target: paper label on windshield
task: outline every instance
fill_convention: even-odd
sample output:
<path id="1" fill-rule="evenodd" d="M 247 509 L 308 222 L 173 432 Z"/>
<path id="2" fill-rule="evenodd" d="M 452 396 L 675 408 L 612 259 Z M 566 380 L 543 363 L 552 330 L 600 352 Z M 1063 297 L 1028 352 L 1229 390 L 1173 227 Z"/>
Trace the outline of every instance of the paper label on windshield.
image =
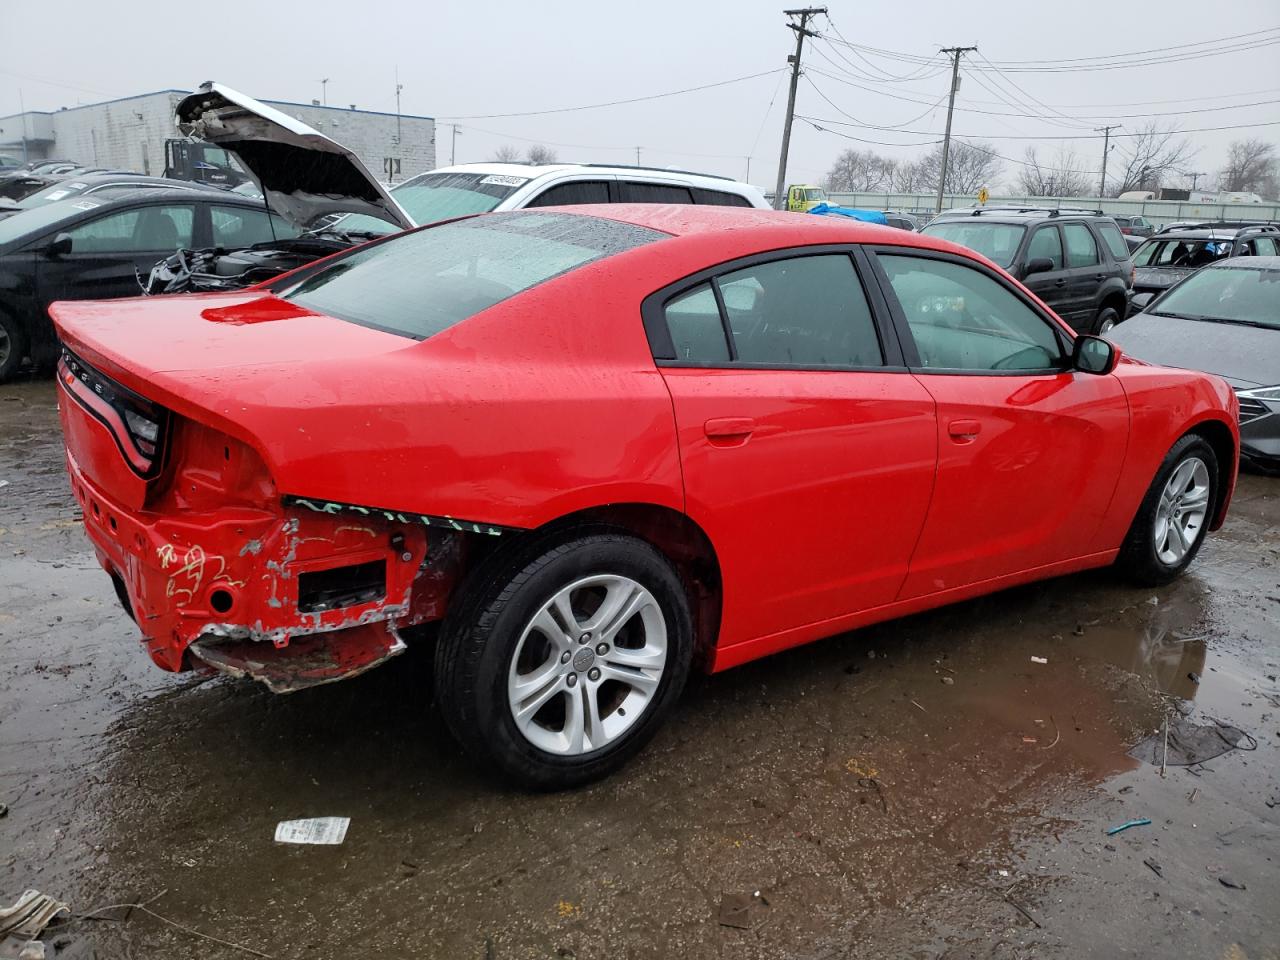
<path id="1" fill-rule="evenodd" d="M 317 818 L 287 821 L 282 821 L 277 824 L 274 837 L 275 841 L 283 843 L 332 845 L 340 844 L 344 841 L 350 822 L 350 817 L 322 817 Z"/>
<path id="2" fill-rule="evenodd" d="M 86 184 L 82 182 L 74 182 L 69 185 L 69 189 L 75 191 L 83 190 L 85 188 Z"/>
<path id="3" fill-rule="evenodd" d="M 95 201 L 83 200 L 73 205 L 74 208 L 82 210 L 91 210 L 96 208 L 101 205 Z"/>
<path id="4" fill-rule="evenodd" d="M 56 201 L 68 196 L 71 191 L 67 190 L 57 190 L 47 195 L 45 199 L 50 202 Z"/>
<path id="5" fill-rule="evenodd" d="M 485 177 L 478 182 L 483 185 L 488 184 L 516 187 L 520 186 L 529 181 L 528 178 L 504 175 L 491 175 Z"/>

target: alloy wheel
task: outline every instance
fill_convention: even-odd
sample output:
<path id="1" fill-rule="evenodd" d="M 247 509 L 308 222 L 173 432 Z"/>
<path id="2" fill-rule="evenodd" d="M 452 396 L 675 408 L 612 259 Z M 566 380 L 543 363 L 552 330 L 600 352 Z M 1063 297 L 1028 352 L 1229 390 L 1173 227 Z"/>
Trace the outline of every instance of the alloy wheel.
<path id="1" fill-rule="evenodd" d="M 1159 560 L 1169 566 L 1175 566 L 1184 559 L 1204 532 L 1209 508 L 1210 480 L 1208 468 L 1199 457 L 1188 457 L 1177 466 L 1164 487 L 1155 514 L 1153 543 Z"/>
<path id="2" fill-rule="evenodd" d="M 528 622 L 515 648 L 508 671 L 508 704 L 518 732 L 532 745 L 553 755 L 576 756 L 598 750 L 617 740 L 637 723 L 656 695 L 666 666 L 668 647 L 666 620 L 656 597 L 641 584 L 625 576 L 606 574 L 579 579 L 556 592 Z"/>

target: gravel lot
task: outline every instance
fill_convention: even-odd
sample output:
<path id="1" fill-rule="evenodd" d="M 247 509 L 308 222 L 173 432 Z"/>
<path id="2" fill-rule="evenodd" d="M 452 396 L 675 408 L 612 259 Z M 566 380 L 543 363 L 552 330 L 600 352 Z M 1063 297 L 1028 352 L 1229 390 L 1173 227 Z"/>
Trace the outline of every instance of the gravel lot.
<path id="1" fill-rule="evenodd" d="M 455 750 L 430 702 L 430 655 L 419 649 L 359 679 L 280 698 L 249 682 L 163 673 L 151 665 L 83 536 L 63 470 L 53 384 L 45 379 L 0 388 L 0 735 L 0 902 L 32 887 L 69 901 L 76 912 L 155 898 L 148 909 L 176 923 L 277 958 L 708 958 L 1280 957 L 1280 480 L 1244 475 L 1226 529 L 1211 537 L 1190 575 L 1167 589 L 1138 591 L 1101 572 L 1059 579 L 829 640 L 691 684 L 674 719 L 629 769 L 593 788 L 556 796 L 516 794 L 478 772 Z M 248 955 L 134 910 L 50 928 L 58 958 L 222 958 Z M 1127 753 L 1176 711 L 1230 723 L 1256 738 L 1257 748 L 1166 772 Z M 291 847 L 272 842 L 279 819 L 349 815 L 351 831 L 340 847 Z M 1153 821 L 1107 838 L 1105 828 L 1137 817 Z M 732 895 L 745 895 L 745 914 L 721 914 Z"/>

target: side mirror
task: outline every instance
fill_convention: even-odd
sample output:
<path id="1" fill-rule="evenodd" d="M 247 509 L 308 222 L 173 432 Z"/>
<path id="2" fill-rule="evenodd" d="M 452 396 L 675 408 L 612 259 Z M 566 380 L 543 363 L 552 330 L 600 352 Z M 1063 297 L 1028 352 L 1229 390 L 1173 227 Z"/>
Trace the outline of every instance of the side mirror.
<path id="1" fill-rule="evenodd" d="M 1031 260 L 1027 263 L 1024 272 L 1024 276 L 1029 276 L 1033 274 L 1052 271 L 1055 267 L 1052 259 L 1045 257 L 1039 257 Z"/>
<path id="2" fill-rule="evenodd" d="M 71 253 L 73 248 L 73 241 L 70 234 L 64 232 L 56 235 L 53 240 L 46 249 L 46 254 L 51 258 L 57 258 Z"/>
<path id="3" fill-rule="evenodd" d="M 1130 304 L 1133 312 L 1142 312 L 1153 300 L 1156 294 L 1149 292 L 1144 292 L 1133 295 L 1130 300 Z"/>
<path id="4" fill-rule="evenodd" d="M 1119 359 L 1120 351 L 1115 345 L 1100 337 L 1089 335 L 1083 335 L 1076 338 L 1072 355 L 1072 369 L 1087 373 L 1100 375 L 1107 374 L 1113 371 Z"/>

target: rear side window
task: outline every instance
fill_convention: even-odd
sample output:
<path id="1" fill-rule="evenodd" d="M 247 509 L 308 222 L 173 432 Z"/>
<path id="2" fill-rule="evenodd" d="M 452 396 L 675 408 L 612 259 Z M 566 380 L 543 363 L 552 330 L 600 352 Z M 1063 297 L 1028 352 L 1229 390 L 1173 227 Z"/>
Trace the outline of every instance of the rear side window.
<path id="1" fill-rule="evenodd" d="M 607 181 L 579 181 L 554 185 L 527 203 L 525 207 L 538 207 L 558 205 L 572 205 L 610 202 L 608 185 Z"/>
<path id="2" fill-rule="evenodd" d="M 730 353 L 715 295 L 709 283 L 704 283 L 668 302 L 665 309 L 665 316 L 678 360 L 695 362 L 722 363 L 730 360 Z"/>
<path id="3" fill-rule="evenodd" d="M 1036 229 L 1033 233 L 1026 254 L 1026 259 L 1028 263 L 1032 260 L 1040 258 L 1047 258 L 1053 261 L 1053 270 L 1060 270 L 1064 268 L 1064 264 L 1062 243 L 1056 226 L 1044 226 Z"/>
<path id="4" fill-rule="evenodd" d="M 1079 223 L 1062 224 L 1067 256 L 1068 266 L 1072 268 L 1088 266 L 1099 262 L 1099 253 L 1096 241 L 1088 227 Z"/>
<path id="5" fill-rule="evenodd" d="M 753 206 L 746 198 L 741 195 L 723 191 L 693 187 L 691 189 L 694 200 L 697 204 L 745 207 Z"/>
<path id="6" fill-rule="evenodd" d="M 1097 225 L 1105 243 L 1116 261 L 1123 261 L 1129 259 L 1128 245 L 1118 227 L 1106 222 Z"/>
<path id="7" fill-rule="evenodd" d="M 1274 238 L 1269 238 L 1259 237 L 1254 241 L 1255 245 L 1256 254 L 1263 256 L 1276 256 L 1280 251 L 1280 246 Z"/>
<path id="8" fill-rule="evenodd" d="M 622 201 L 638 203 L 693 204 L 693 198 L 689 188 L 682 186 L 652 183 L 623 181 L 621 185 Z"/>
<path id="9" fill-rule="evenodd" d="M 668 234 L 616 221 L 561 213 L 517 211 L 447 223 L 401 235 L 342 257 L 300 282 L 281 291 L 279 295 L 306 308 L 347 321 L 420 340 L 425 339 L 516 294 L 589 263 L 665 238 Z"/>
<path id="10" fill-rule="evenodd" d="M 725 274 L 718 279 L 739 361 L 784 366 L 881 366 L 884 361 L 869 306 L 849 257 L 841 253 L 772 261 Z"/>

